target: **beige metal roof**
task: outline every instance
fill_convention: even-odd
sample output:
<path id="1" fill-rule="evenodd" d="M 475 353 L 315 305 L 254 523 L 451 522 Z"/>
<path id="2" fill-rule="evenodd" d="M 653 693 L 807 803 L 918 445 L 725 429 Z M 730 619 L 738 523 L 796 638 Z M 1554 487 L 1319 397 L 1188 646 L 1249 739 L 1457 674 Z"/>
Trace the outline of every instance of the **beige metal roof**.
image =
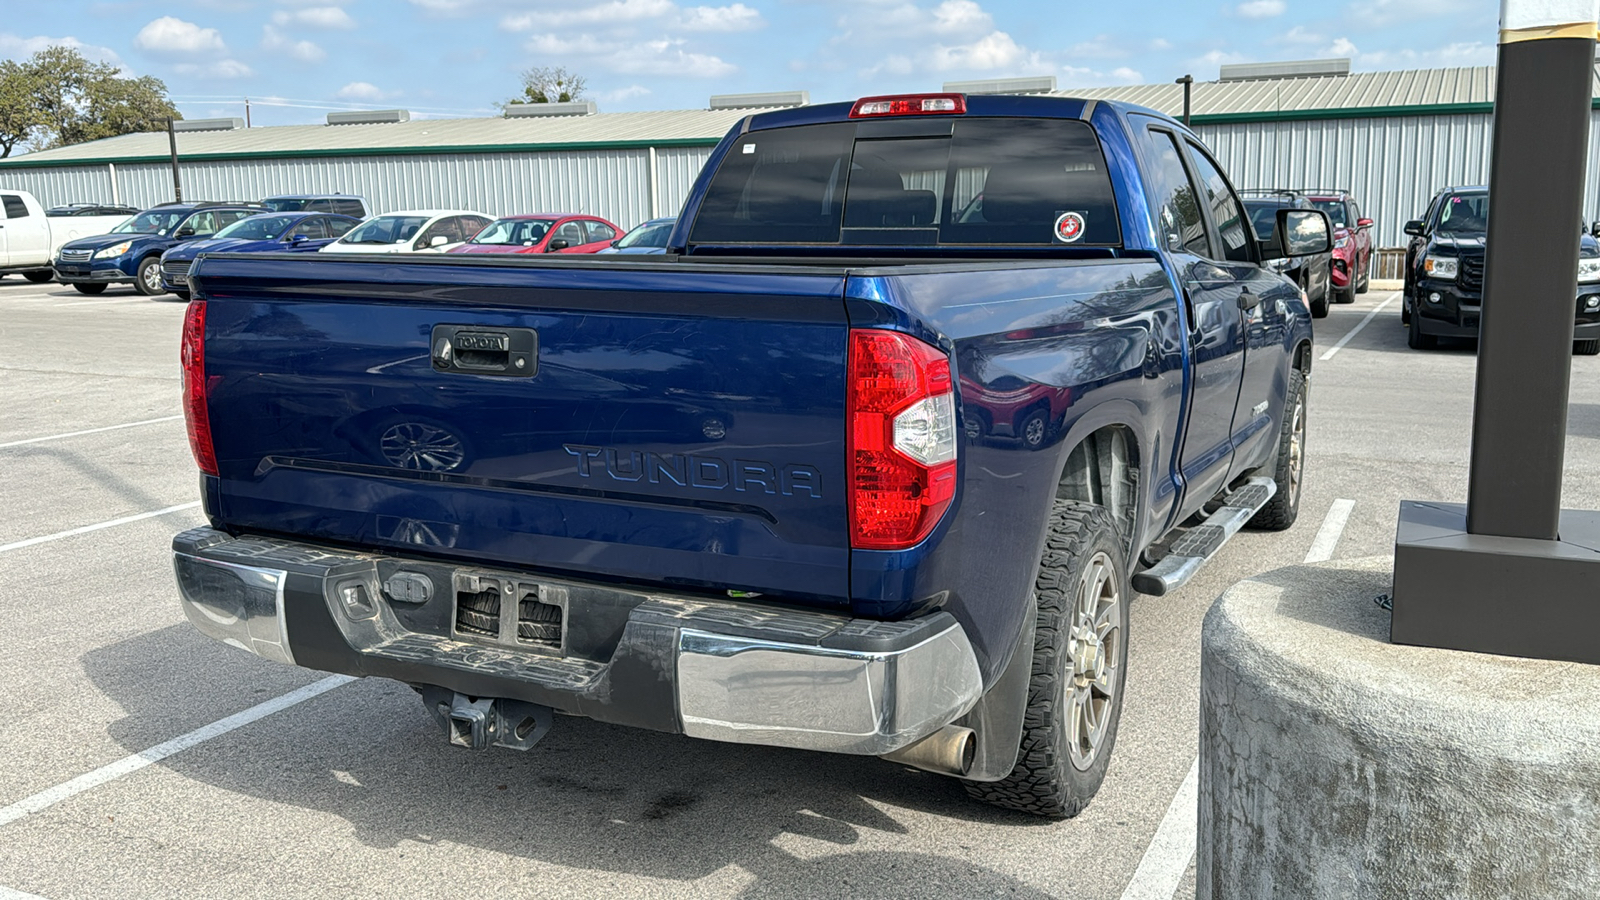
<path id="1" fill-rule="evenodd" d="M 506 118 L 428 119 L 388 124 L 275 126 L 227 131 L 179 133 L 179 152 L 185 158 L 248 156 L 351 156 L 438 151 L 485 152 L 540 148 L 705 144 L 721 138 L 734 123 L 755 110 L 727 109 L 608 113 L 585 116 Z M 1494 67 L 1450 68 L 1357 73 L 1352 75 L 1194 83 L 1192 101 L 1197 124 L 1257 119 L 1342 117 L 1488 111 L 1494 96 Z M 167 134 L 143 132 L 0 160 L 0 168 L 162 158 L 168 154 Z M 1182 87 L 1174 84 L 1060 90 L 1055 95 L 1131 102 L 1178 116 L 1182 109 Z"/>
<path id="2" fill-rule="evenodd" d="M 1452 68 L 1358 73 L 1345 76 L 1273 79 L 1226 82 L 1196 82 L 1192 87 L 1192 113 L 1197 116 L 1284 113 L 1337 110 L 1346 111 L 1399 107 L 1432 107 L 1446 105 L 1493 103 L 1495 67 Z M 1164 84 L 1058 91 L 1056 95 L 1131 102 L 1177 116 L 1182 110 L 1182 85 Z"/>
<path id="3" fill-rule="evenodd" d="M 226 131 L 178 133 L 178 150 L 184 158 L 212 155 L 291 153 L 296 156 L 392 151 L 396 148 L 505 149 L 543 145 L 656 143 L 667 145 L 687 140 L 702 142 L 719 140 L 735 122 L 755 110 L 693 110 L 611 113 L 584 116 L 436 119 L 383 124 L 274 126 Z M 167 156 L 169 150 L 166 132 L 124 135 L 5 159 L 6 164 L 48 163 L 57 165 L 78 161 Z"/>

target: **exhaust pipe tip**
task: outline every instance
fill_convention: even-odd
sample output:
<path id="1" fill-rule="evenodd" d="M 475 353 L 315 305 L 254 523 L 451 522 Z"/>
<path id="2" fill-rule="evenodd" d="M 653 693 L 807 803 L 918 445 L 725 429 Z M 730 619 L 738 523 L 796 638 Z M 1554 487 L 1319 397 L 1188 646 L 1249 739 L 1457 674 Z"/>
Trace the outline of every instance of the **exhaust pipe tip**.
<path id="1" fill-rule="evenodd" d="M 891 753 L 882 755 L 882 759 L 911 766 L 925 771 L 956 777 L 964 777 L 969 773 L 975 759 L 977 743 L 974 729 L 953 725 L 946 725 L 924 738 Z"/>

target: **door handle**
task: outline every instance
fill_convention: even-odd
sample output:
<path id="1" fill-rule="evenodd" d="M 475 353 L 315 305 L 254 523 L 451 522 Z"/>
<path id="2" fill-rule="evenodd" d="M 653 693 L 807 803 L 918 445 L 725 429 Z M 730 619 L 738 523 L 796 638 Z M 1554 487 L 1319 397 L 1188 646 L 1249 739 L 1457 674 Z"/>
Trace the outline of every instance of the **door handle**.
<path id="1" fill-rule="evenodd" d="M 1242 310 L 1250 310 L 1255 308 L 1262 302 L 1260 296 L 1252 293 L 1247 290 L 1242 290 L 1237 299 L 1238 307 Z"/>
<path id="2" fill-rule="evenodd" d="M 536 374 L 538 341 L 535 330 L 524 328 L 488 328 L 459 325 L 436 325 L 432 331 L 431 352 L 432 364 L 436 371 L 497 376 L 530 377 Z"/>

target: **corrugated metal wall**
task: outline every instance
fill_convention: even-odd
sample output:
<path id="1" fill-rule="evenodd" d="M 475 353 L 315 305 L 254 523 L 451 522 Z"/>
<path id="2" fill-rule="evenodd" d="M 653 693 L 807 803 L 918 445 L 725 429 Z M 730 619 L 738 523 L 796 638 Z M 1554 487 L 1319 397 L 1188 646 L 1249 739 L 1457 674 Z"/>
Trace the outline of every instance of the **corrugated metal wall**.
<path id="1" fill-rule="evenodd" d="M 547 211 L 579 211 L 600 214 L 628 229 L 655 214 L 676 214 L 711 148 L 658 148 L 655 153 L 655 204 L 650 198 L 650 152 L 645 149 L 513 154 L 452 154 L 299 159 L 235 162 L 189 162 L 182 165 L 185 196 L 208 199 L 255 199 L 275 193 L 338 192 L 364 194 L 378 211 L 423 207 L 463 207 L 494 214 Z M 1196 128 L 1239 187 L 1322 187 L 1351 189 L 1376 224 L 1376 246 L 1403 246 L 1403 222 L 1421 214 L 1431 196 L 1442 187 L 1488 181 L 1492 120 L 1490 114 L 1200 125 Z M 111 200 L 111 177 L 107 166 L 0 170 L 0 184 L 31 191 L 47 204 Z M 116 165 L 117 198 L 134 206 L 148 206 L 171 198 L 170 169 L 162 164 Z M 1584 208 L 1589 219 L 1600 218 L 1600 117 L 1592 125 L 1589 176 Z"/>
<path id="2" fill-rule="evenodd" d="M 1375 220 L 1375 246 L 1404 246 L 1403 223 L 1422 214 L 1434 193 L 1447 186 L 1487 183 L 1489 175 L 1492 115 L 1491 114 L 1250 123 L 1231 125 L 1199 125 L 1195 129 L 1212 149 L 1238 188 L 1306 187 L 1347 188 L 1354 194 L 1367 216 Z M 1591 195 L 1594 173 L 1600 170 L 1591 164 Z"/>
<path id="3" fill-rule="evenodd" d="M 706 147 L 656 149 L 656 199 L 651 202 L 649 149 L 512 154 L 504 153 L 347 157 L 243 161 L 193 161 L 180 163 L 184 195 L 188 199 L 254 200 L 277 193 L 340 192 L 366 196 L 376 211 L 436 207 L 472 209 L 495 215 L 529 212 L 582 212 L 598 214 L 628 229 L 651 217 L 652 207 L 661 215 L 675 215 L 711 149 Z M 113 195 L 111 166 L 98 166 L 0 170 L 0 185 L 32 192 L 47 206 L 78 201 L 110 201 Z M 172 199 L 171 171 L 166 164 L 116 164 L 116 196 L 121 202 L 142 207 Z"/>

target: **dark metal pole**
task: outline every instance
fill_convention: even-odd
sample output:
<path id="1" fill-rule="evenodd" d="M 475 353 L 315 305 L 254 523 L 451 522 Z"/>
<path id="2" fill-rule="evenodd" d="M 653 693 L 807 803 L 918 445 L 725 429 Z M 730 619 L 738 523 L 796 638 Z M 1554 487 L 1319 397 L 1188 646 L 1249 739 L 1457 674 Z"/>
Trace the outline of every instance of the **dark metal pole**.
<path id="1" fill-rule="evenodd" d="M 1191 124 L 1191 88 L 1194 80 L 1191 74 L 1186 74 L 1174 82 L 1183 86 L 1183 111 L 1181 120 L 1186 127 Z"/>
<path id="2" fill-rule="evenodd" d="M 1590 124 L 1595 32 L 1591 22 L 1585 36 L 1520 36 L 1508 29 L 1500 45 L 1490 184 L 1490 199 L 1466 528 L 1473 534 L 1553 540 L 1557 539 L 1574 328 L 1578 242 L 1567 224 L 1581 217 Z M 1520 4 L 1507 0 L 1507 10 Z"/>
<path id="3" fill-rule="evenodd" d="M 169 138 L 170 156 L 175 199 L 178 203 L 182 201 L 182 194 L 179 174 L 178 155 L 176 143 L 174 120 L 171 116 L 167 118 L 167 129 Z"/>

